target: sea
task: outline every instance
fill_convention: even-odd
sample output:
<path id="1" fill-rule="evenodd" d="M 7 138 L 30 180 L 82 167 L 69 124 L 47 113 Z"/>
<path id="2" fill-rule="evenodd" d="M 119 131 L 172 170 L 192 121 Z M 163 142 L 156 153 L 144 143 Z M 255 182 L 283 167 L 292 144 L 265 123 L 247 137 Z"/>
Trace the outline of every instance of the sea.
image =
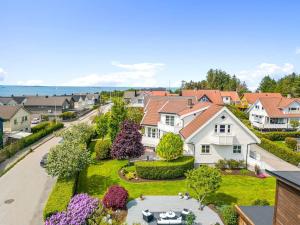
<path id="1" fill-rule="evenodd" d="M 14 95 L 14 96 L 31 95 L 46 95 L 50 96 L 55 95 L 62 95 L 66 94 L 68 95 L 76 93 L 98 93 L 102 91 L 126 90 L 130 88 L 128 87 L 83 87 L 61 86 L 30 86 L 10 85 L 0 85 L 0 96 L 4 96 L 6 97 Z"/>

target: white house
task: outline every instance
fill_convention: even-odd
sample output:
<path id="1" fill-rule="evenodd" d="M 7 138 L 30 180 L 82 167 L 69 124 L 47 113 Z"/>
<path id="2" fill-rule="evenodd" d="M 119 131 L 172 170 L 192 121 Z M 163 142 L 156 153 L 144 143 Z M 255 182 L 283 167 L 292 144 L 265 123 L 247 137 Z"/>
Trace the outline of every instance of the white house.
<path id="1" fill-rule="evenodd" d="M 294 129 L 291 125 L 291 120 L 298 120 L 300 123 L 300 98 L 273 97 L 273 98 L 267 97 L 269 98 L 262 97 L 257 100 L 248 110 L 249 115 L 249 119 L 253 127 L 260 129 L 271 129 L 269 130 L 275 129 L 279 130 Z"/>
<path id="2" fill-rule="evenodd" d="M 214 164 L 221 159 L 225 159 L 246 160 L 247 151 L 249 154 L 249 144 L 260 143 L 260 140 L 236 117 L 223 105 L 218 105 L 207 102 L 197 102 L 196 98 L 180 97 L 166 97 L 158 99 L 150 99 L 145 108 L 145 113 L 141 125 L 145 128 L 145 132 L 142 141 L 145 146 L 155 149 L 160 139 L 165 133 L 170 132 L 181 135 L 184 142 L 184 146 L 185 154 L 190 155 L 194 155 L 196 164 Z"/>

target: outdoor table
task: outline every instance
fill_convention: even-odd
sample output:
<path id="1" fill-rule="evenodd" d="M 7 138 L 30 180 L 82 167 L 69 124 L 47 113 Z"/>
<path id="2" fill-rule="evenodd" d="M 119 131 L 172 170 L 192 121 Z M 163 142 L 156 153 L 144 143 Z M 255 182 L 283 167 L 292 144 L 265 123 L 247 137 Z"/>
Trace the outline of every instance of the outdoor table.
<path id="1" fill-rule="evenodd" d="M 166 214 L 168 218 L 172 218 L 176 217 L 176 214 L 172 211 L 167 212 Z"/>

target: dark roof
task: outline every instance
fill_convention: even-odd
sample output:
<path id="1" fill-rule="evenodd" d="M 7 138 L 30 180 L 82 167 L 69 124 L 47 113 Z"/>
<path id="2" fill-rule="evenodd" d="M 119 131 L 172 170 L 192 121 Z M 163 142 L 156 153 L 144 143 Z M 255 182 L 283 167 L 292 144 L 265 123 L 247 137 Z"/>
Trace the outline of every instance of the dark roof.
<path id="1" fill-rule="evenodd" d="M 4 104 L 7 104 L 11 101 L 16 101 L 11 97 L 0 97 L 0 102 Z"/>
<path id="2" fill-rule="evenodd" d="M 13 96 L 12 98 L 19 104 L 20 104 L 27 98 L 24 96 Z"/>
<path id="3" fill-rule="evenodd" d="M 80 95 L 75 94 L 73 95 L 72 96 L 75 102 L 78 102 L 80 98 L 80 97 L 84 100 L 86 97 L 86 95 L 82 95 L 84 94 Z"/>
<path id="4" fill-rule="evenodd" d="M 69 101 L 68 99 L 72 98 L 69 96 L 48 96 L 29 96 L 31 97 L 27 97 L 25 102 L 24 105 L 27 106 L 61 106 L 63 105 L 65 101 Z"/>
<path id="5" fill-rule="evenodd" d="M 256 225 L 272 225 L 273 223 L 274 207 L 270 206 L 238 206 L 243 213 Z"/>
<path id="6" fill-rule="evenodd" d="M 0 106 L 0 117 L 4 120 L 9 120 L 18 112 L 20 108 L 23 108 L 20 106 Z"/>
<path id="7" fill-rule="evenodd" d="M 266 170 L 267 172 L 273 176 L 274 176 L 279 180 L 291 186 L 292 186 L 297 189 L 300 190 L 300 171 L 272 171 Z"/>

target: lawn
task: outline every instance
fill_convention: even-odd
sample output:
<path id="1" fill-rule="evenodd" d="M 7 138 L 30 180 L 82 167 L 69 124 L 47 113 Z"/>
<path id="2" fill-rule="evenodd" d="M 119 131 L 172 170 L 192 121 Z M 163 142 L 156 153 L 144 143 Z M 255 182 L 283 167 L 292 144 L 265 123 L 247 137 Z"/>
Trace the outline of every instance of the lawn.
<path id="1" fill-rule="evenodd" d="M 128 190 L 131 199 L 138 198 L 141 194 L 146 195 L 176 195 L 180 192 L 187 192 L 186 187 L 185 180 L 161 181 L 138 183 L 127 182 L 119 177 L 118 172 L 121 167 L 127 164 L 127 160 L 107 160 L 105 161 L 94 161 L 86 170 L 82 171 L 79 177 L 77 192 L 84 192 L 97 197 L 103 197 L 108 187 L 113 184 L 118 184 L 124 187 Z M 256 199 L 267 199 L 272 204 L 274 204 L 275 188 L 275 179 L 273 178 L 260 179 L 248 176 L 232 175 L 224 175 L 222 181 L 222 185 L 217 193 L 209 196 L 208 201 L 219 205 L 222 204 L 227 204 L 236 203 L 240 205 L 250 205 Z"/>
<path id="2" fill-rule="evenodd" d="M 286 145 L 285 141 L 272 141 L 275 142 L 278 146 L 288 148 L 292 151 L 294 151 Z"/>

